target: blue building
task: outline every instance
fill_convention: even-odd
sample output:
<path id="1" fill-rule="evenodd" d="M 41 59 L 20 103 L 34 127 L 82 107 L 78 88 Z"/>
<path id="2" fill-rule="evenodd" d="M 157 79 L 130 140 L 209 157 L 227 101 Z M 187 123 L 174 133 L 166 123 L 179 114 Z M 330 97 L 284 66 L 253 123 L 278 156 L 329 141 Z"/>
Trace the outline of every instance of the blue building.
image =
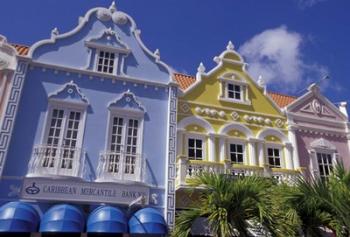
<path id="1" fill-rule="evenodd" d="M 165 235 L 174 226 L 175 203 L 175 160 L 177 84 L 173 82 L 171 69 L 161 61 L 159 51 L 152 52 L 144 46 L 140 38 L 140 31 L 131 17 L 125 13 L 118 10 L 113 2 L 109 8 L 95 8 L 88 11 L 84 17 L 80 17 L 78 26 L 69 32 L 61 34 L 56 27 L 51 33 L 50 39 L 40 41 L 31 46 L 27 56 L 18 56 L 16 70 L 13 76 L 10 95 L 1 129 L 0 166 L 1 175 L 0 188 L 0 231 L 25 232 L 39 232 L 45 234 L 60 235 L 64 232 L 79 233 L 133 233 Z"/>

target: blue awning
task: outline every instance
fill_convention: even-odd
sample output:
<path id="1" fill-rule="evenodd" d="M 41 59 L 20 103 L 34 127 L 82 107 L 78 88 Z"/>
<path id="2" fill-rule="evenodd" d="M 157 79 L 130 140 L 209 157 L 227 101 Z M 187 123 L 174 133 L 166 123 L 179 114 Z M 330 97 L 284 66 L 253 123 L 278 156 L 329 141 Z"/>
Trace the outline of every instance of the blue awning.
<path id="1" fill-rule="evenodd" d="M 40 218 L 36 210 L 30 204 L 22 202 L 9 202 L 0 207 L 0 232 L 36 232 Z"/>
<path id="2" fill-rule="evenodd" d="M 128 229 L 128 226 L 127 219 L 123 212 L 119 209 L 114 207 L 108 206 L 101 206 L 103 207 L 96 208 L 89 216 L 87 223 L 87 232 L 114 233 L 127 233 Z"/>
<path id="3" fill-rule="evenodd" d="M 162 215 L 158 211 L 153 208 L 145 208 L 138 211 L 130 218 L 129 223 L 129 227 L 130 233 L 137 234 L 158 234 L 163 235 L 167 234 L 167 225 Z"/>
<path id="4" fill-rule="evenodd" d="M 42 218 L 40 225 L 40 232 L 84 232 L 84 225 L 85 219 L 83 214 L 81 210 L 74 206 L 66 204 L 62 204 L 60 205 L 56 205 L 52 207 L 46 212 Z"/>

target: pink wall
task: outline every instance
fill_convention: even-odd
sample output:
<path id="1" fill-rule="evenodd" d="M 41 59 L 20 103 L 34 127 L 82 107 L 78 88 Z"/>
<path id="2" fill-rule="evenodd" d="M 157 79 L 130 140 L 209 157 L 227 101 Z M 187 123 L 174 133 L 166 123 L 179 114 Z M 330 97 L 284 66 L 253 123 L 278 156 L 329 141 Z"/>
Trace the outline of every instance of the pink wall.
<path id="1" fill-rule="evenodd" d="M 311 134 L 308 132 L 303 132 L 297 131 L 296 134 L 298 150 L 299 157 L 300 161 L 300 165 L 303 167 L 309 168 L 310 166 L 310 159 L 308 150 L 311 149 L 310 144 L 314 141 L 318 139 L 323 138 L 327 140 L 333 144 L 336 148 L 338 153 L 339 153 L 339 157 L 343 162 L 345 166 L 345 167 L 350 168 L 350 153 L 346 136 L 345 138 L 332 136 L 328 136 L 317 134 Z"/>

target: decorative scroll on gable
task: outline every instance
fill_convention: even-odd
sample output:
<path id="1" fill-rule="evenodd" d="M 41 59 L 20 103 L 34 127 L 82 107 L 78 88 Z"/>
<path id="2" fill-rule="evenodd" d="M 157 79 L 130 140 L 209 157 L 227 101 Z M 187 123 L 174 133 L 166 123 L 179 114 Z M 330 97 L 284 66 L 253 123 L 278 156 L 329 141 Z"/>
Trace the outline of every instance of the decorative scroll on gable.
<path id="1" fill-rule="evenodd" d="M 89 103 L 88 99 L 86 97 L 81 91 L 77 84 L 76 84 L 72 81 L 68 83 L 67 83 L 60 89 L 53 93 L 49 94 L 49 100 L 70 102 L 77 104 L 83 104 L 88 105 Z"/>
<path id="2" fill-rule="evenodd" d="M 131 51 L 130 50 L 126 43 L 122 41 L 120 37 L 117 33 L 117 32 L 113 30 L 110 28 L 106 29 L 105 29 L 99 37 L 93 38 L 86 41 L 85 40 L 85 45 L 88 47 L 92 48 L 103 49 L 113 52 L 117 52 L 127 54 Z"/>
<path id="3" fill-rule="evenodd" d="M 327 106 L 323 104 L 317 99 L 313 99 L 311 102 L 302 107 L 300 111 L 305 113 L 309 113 L 321 115 L 329 117 L 336 117 Z"/>
<path id="4" fill-rule="evenodd" d="M 111 109 L 116 109 L 139 113 L 145 113 L 146 111 L 143 105 L 139 102 L 134 94 L 129 90 L 125 92 L 114 102 L 112 102 L 107 106 Z"/>
<path id="5" fill-rule="evenodd" d="M 312 142 L 310 145 L 312 148 L 319 148 L 329 150 L 336 150 L 336 148 L 332 143 L 327 140 L 323 138 L 319 138 L 321 139 L 318 139 Z"/>

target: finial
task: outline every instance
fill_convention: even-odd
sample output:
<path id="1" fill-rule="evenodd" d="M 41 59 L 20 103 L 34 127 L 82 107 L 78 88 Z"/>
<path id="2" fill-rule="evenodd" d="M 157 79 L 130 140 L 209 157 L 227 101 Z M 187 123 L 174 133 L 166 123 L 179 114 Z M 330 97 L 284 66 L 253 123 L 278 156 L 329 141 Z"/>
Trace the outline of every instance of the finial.
<path id="1" fill-rule="evenodd" d="M 160 59 L 160 51 L 161 50 L 157 49 L 154 51 L 154 55 L 159 59 Z"/>
<path id="2" fill-rule="evenodd" d="M 234 50 L 234 46 L 232 42 L 230 41 L 229 41 L 226 48 L 228 50 Z"/>
<path id="3" fill-rule="evenodd" d="M 200 73 L 204 73 L 206 68 L 204 66 L 202 62 L 198 65 L 200 66 L 197 68 L 197 72 Z"/>
<path id="4" fill-rule="evenodd" d="M 262 75 L 259 75 L 258 77 L 258 81 L 257 81 L 259 86 L 263 87 L 264 85 L 265 87 L 265 80 L 264 80 Z"/>
<path id="5" fill-rule="evenodd" d="M 59 33 L 58 29 L 56 26 L 51 32 L 51 37 L 57 36 Z"/>
<path id="6" fill-rule="evenodd" d="M 113 14 L 115 11 L 117 11 L 117 10 L 116 6 L 115 1 L 113 1 L 110 6 L 109 9 Z"/>

